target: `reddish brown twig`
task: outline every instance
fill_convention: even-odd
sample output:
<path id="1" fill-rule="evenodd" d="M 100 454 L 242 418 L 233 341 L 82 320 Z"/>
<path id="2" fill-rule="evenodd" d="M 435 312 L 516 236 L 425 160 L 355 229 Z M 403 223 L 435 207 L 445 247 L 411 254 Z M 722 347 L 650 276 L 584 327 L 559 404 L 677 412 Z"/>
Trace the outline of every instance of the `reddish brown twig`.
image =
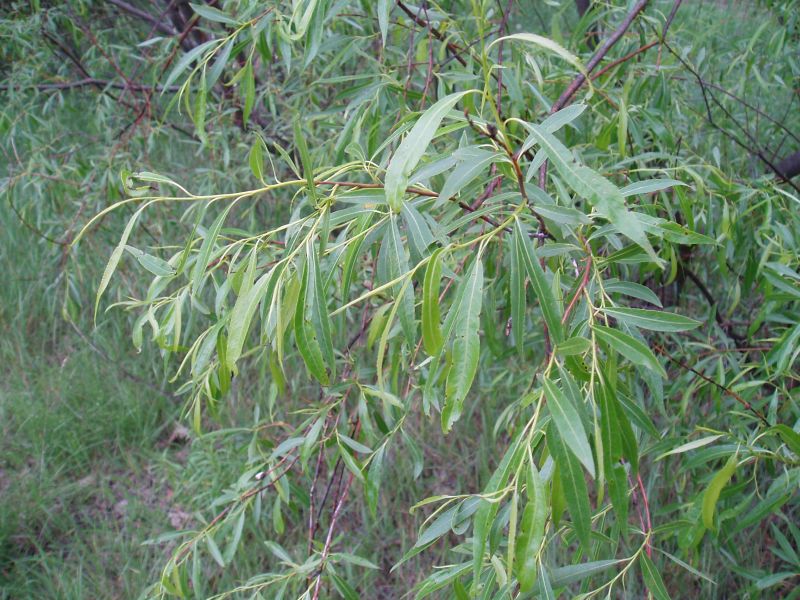
<path id="1" fill-rule="evenodd" d="M 644 45 L 622 57 L 611 62 L 596 73 L 591 75 L 591 80 L 594 81 L 612 69 L 621 64 L 648 50 L 654 46 L 659 44 L 660 40 L 656 40 Z"/>
<path id="2" fill-rule="evenodd" d="M 761 420 L 764 425 L 769 426 L 769 422 L 764 415 L 749 402 L 736 392 L 724 385 L 719 383 L 673 356 L 661 346 L 657 344 L 653 347 L 657 352 L 675 364 L 686 370 L 691 372 L 705 381 L 713 385 L 726 394 L 738 401 L 745 409 L 750 411 L 754 415 Z"/>
<path id="3" fill-rule="evenodd" d="M 645 7 L 649 0 L 639 0 L 614 32 L 595 53 L 586 65 L 586 74 L 591 73 L 609 51 L 626 32 L 634 20 Z M 573 96 L 586 81 L 586 75 L 581 72 L 571 83 L 551 108 L 551 114 L 556 112 L 570 103 Z M 539 187 L 544 189 L 547 175 L 547 160 L 540 166 L 538 181 Z"/>

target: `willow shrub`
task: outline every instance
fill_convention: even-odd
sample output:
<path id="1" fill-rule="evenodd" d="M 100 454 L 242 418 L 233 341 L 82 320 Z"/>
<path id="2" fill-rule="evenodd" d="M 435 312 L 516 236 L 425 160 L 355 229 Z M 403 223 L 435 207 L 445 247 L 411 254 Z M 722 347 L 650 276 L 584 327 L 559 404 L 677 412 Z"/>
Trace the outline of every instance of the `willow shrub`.
<path id="1" fill-rule="evenodd" d="M 450 549 L 451 560 L 419 578 L 414 594 L 462 598 L 613 596 L 630 587 L 667 599 L 662 573 L 669 563 L 698 579 L 714 579 L 691 564 L 701 543 L 718 545 L 796 502 L 800 454 L 797 405 L 788 382 L 797 352 L 796 216 L 791 216 L 792 195 L 767 176 L 744 184 L 707 161 L 677 160 L 667 76 L 677 65 L 665 52 L 662 65 L 622 63 L 613 76 L 584 86 L 574 102 L 553 113 L 552 101 L 586 66 L 567 46 L 579 44 L 591 21 L 584 18 L 566 41 L 523 32 L 519 15 L 498 28 L 502 16 L 494 2 L 446 2 L 426 7 L 307 0 L 293 3 L 227 2 L 220 8 L 194 6 L 209 39 L 175 61 L 161 83 L 180 86 L 171 108 L 188 112 L 203 143 L 213 146 L 214 90 L 227 89 L 243 122 L 268 122 L 248 155 L 255 184 L 233 193 L 195 195 L 192 184 L 151 172 L 122 173 L 127 197 L 100 213 L 136 207 L 102 275 L 95 312 L 121 261 L 136 261 L 150 284 L 142 297 L 116 303 L 136 312 L 133 341 L 140 348 L 146 334 L 176 366 L 189 420 L 202 432 L 206 414 L 219 414 L 239 374 L 268 365 L 273 407 L 314 383 L 317 397 L 292 405 L 290 434 L 278 437 L 261 435 L 278 417 L 260 417 L 242 470 L 215 504 L 218 515 L 201 528 L 184 534 L 151 594 L 187 597 L 214 592 L 264 598 L 370 597 L 348 581 L 348 573 L 377 565 L 350 552 L 341 514 L 357 505 L 374 518 L 392 485 L 384 476 L 389 464 L 421 453 L 424 445 L 407 426 L 413 416 L 437 421 L 443 436 L 459 436 L 460 428 L 489 393 L 500 406 L 492 433 L 500 442 L 492 473 L 478 488 L 418 499 L 429 515 L 401 562 L 439 543 Z M 757 296 L 763 308 L 738 338 L 702 297 L 669 308 L 656 290 L 682 276 L 690 255 L 706 257 L 714 289 L 744 260 L 746 289 L 736 293 Z M 228 565 L 239 552 L 272 554 L 272 567 L 233 590 L 215 590 L 206 575 L 209 564 Z M 133 246 L 139 220 L 157 217 L 167 204 L 181 207 L 186 236 L 147 252 Z M 265 203 L 288 218 L 259 229 L 239 229 L 235 216 Z M 657 10 L 641 15 L 628 34 L 658 37 L 666 17 Z M 769 350 L 745 365 L 725 356 L 749 340 Z M 273 539 L 241 538 L 247 522 L 273 521 Z M 701 434 L 670 427 L 688 415 Z M 626 15 L 621 9 L 602 15 L 610 29 Z M 781 582 L 789 573 L 758 581 L 764 588 Z"/>

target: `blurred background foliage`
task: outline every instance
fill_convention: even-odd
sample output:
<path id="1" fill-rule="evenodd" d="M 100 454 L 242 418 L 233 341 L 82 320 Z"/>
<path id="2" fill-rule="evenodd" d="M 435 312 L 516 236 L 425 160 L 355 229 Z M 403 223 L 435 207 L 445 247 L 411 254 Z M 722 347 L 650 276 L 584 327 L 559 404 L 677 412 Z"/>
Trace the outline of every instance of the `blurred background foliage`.
<path id="1" fill-rule="evenodd" d="M 223 507 L 258 443 L 269 451 L 298 426 L 298 415 L 319 393 L 294 355 L 283 395 L 263 354 L 249 356 L 224 400 L 203 413 L 201 427 L 192 427 L 175 355 L 185 349 L 130 338 L 139 313 L 104 308 L 146 294 L 152 276 L 135 260 L 123 260 L 94 323 L 91 315 L 104 266 L 134 208 L 109 212 L 74 246 L 72 241 L 90 218 L 127 195 L 124 171 L 162 173 L 200 196 L 258 188 L 260 179 L 294 179 L 289 162 L 296 155 L 294 121 L 299 117 L 311 154 L 323 165 L 371 158 L 387 136 L 457 82 L 482 87 L 484 73 L 461 68 L 452 50 L 507 33 L 528 32 L 548 37 L 586 61 L 634 4 L 598 1 L 582 16 L 575 2 L 432 2 L 419 6 L 370 1 L 214 2 L 194 8 L 186 1 L 7 2 L 0 10 L 1 229 L 0 358 L 5 366 L 0 388 L 0 594 L 4 598 L 130 598 L 152 594 L 178 538 L 168 532 L 200 529 Z M 672 597 L 724 598 L 797 597 L 800 578 L 798 407 L 800 192 L 777 174 L 800 149 L 798 99 L 800 28 L 795 1 L 661 1 L 652 1 L 596 70 L 587 116 L 563 135 L 585 163 L 626 183 L 640 175 L 664 174 L 687 183 L 654 197 L 663 214 L 716 243 L 675 245 L 665 270 L 641 269 L 636 276 L 666 305 L 707 323 L 705 338 L 659 341 L 668 378 L 634 390 L 656 431 L 641 441 L 641 485 L 659 550 L 652 557 Z M 374 561 L 376 569 L 344 560 L 321 597 L 400 597 L 425 581 L 435 565 L 452 564 L 456 534 L 391 569 L 416 540 L 426 512 L 407 510 L 423 497 L 482 490 L 509 442 L 501 425 L 518 386 L 499 332 L 487 342 L 494 355 L 482 363 L 467 411 L 456 432 L 443 437 L 437 422 L 418 414 L 407 418 L 403 444 L 390 453 L 377 515 L 371 515 L 360 491 L 344 509 L 337 549 Z M 202 584 L 186 584 L 197 598 L 232 589 L 249 578 L 279 568 L 283 554 L 306 555 L 303 505 L 278 503 L 239 531 L 241 549 L 221 561 L 201 559 Z M 506 42 L 507 68 L 494 71 L 508 86 L 500 101 L 509 113 L 538 123 L 575 73 L 568 64 L 536 55 L 540 63 Z M 143 214 L 135 233 L 135 246 L 168 257 L 195 232 L 198 211 L 167 203 Z M 282 225 L 294 215 L 293 191 L 278 191 L 233 212 L 225 230 L 233 237 Z M 757 465 L 721 491 L 719 532 L 705 535 L 697 527 L 700 499 L 726 458 L 735 452 Z M 296 40 L 275 33 L 297 13 L 309 7 L 312 23 Z M 653 587 L 637 574 L 613 592 L 620 597 L 644 597 Z M 734 396 L 756 409 L 786 430 L 759 427 Z M 189 338 L 209 326 L 200 313 L 183 324 Z M 553 561 L 568 566 L 580 556 L 565 543 Z M 387 44 L 381 44 L 381 6 L 388 11 Z M 562 593 L 575 595 L 592 589 L 588 578 Z M 446 588 L 439 597 L 459 597 L 460 589 Z M 630 508 L 636 521 L 642 513 L 641 500 Z M 188 73 L 207 55 L 207 69 Z M 711 435 L 722 436 L 716 444 L 699 445 Z"/>

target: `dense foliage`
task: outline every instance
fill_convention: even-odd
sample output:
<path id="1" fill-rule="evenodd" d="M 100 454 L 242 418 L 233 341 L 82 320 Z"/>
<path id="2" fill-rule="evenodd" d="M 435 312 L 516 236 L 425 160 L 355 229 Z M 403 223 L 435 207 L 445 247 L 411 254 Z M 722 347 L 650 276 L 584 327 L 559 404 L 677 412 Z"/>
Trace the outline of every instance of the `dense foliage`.
<path id="1" fill-rule="evenodd" d="M 3 180 L 10 215 L 52 252 L 59 273 L 47 297 L 75 327 L 119 328 L 124 307 L 135 347 L 151 367 L 146 384 L 158 389 L 168 377 L 196 448 L 183 468 L 209 487 L 196 486 L 197 517 L 187 528 L 152 539 L 170 552 L 146 597 L 358 598 L 365 597 L 521 598 L 590 597 L 798 597 L 800 430 L 796 363 L 800 352 L 799 189 L 776 168 L 779 158 L 798 150 L 798 24 L 792 3 L 640 2 L 581 4 L 458 0 L 424 3 L 312 0 L 267 3 L 242 0 L 210 4 L 78 2 L 56 7 L 20 6 L 3 20 L 3 134 L 10 140 Z M 220 470 L 215 454 L 231 457 Z"/>

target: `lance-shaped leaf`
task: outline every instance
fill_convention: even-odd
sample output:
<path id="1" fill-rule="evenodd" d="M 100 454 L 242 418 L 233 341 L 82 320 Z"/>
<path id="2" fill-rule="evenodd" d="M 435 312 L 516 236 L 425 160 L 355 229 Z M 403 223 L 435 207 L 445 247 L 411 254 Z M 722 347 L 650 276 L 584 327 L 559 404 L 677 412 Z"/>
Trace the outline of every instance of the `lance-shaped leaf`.
<path id="1" fill-rule="evenodd" d="M 380 250 L 378 262 L 378 275 L 381 283 L 386 283 L 407 274 L 410 270 L 406 253 L 397 224 L 397 215 L 390 215 L 389 223 Z M 416 343 L 416 328 L 414 318 L 414 300 L 413 287 L 399 282 L 393 286 L 393 293 L 398 296 L 395 300 L 400 303 L 399 308 L 399 315 L 402 328 L 408 344 Z"/>
<path id="2" fill-rule="evenodd" d="M 127 241 L 137 220 L 146 207 L 150 205 L 153 201 L 146 203 L 137 210 L 128 221 L 118 244 L 113 251 L 103 273 L 96 295 L 94 313 L 94 318 L 96 321 L 96 316 L 101 298 L 111 279 L 118 265 L 127 244 Z"/>
<path id="3" fill-rule="evenodd" d="M 313 282 L 312 314 L 312 321 L 321 345 L 321 349 L 329 370 L 331 379 L 335 378 L 335 360 L 332 341 L 331 326 L 323 284 L 320 271 L 319 258 L 310 240 L 306 248 L 309 267 L 309 280 Z M 310 286 L 308 292 L 312 291 Z"/>
<path id="4" fill-rule="evenodd" d="M 680 315 L 663 311 L 650 310 L 633 308 L 605 308 L 604 312 L 621 322 L 634 326 L 654 331 L 673 332 L 690 330 L 699 327 L 702 323 L 693 319 Z"/>
<path id="5" fill-rule="evenodd" d="M 552 421 L 547 429 L 547 443 L 556 464 L 559 468 L 559 474 L 568 510 L 569 510 L 574 530 L 585 550 L 589 549 L 591 530 L 591 511 L 587 487 L 580 464 L 559 434 L 558 429 Z"/>
<path id="6" fill-rule="evenodd" d="M 386 171 L 385 182 L 385 190 L 387 202 L 394 212 L 399 212 L 402 204 L 409 177 L 411 173 L 421 159 L 434 136 L 441 122 L 446 115 L 460 99 L 472 91 L 466 91 L 448 95 L 438 101 L 423 114 L 400 145 L 393 156 Z"/>
<path id="7" fill-rule="evenodd" d="M 547 377 L 542 378 L 544 391 L 553 420 L 560 433 L 561 438 L 566 446 L 584 466 L 593 478 L 595 477 L 595 468 L 591 450 L 582 422 L 576 408 L 568 397 Z"/>
<path id="8" fill-rule="evenodd" d="M 671 600 L 658 569 L 646 553 L 641 553 L 639 560 L 643 577 L 648 589 L 656 600 Z"/>
<path id="9" fill-rule="evenodd" d="M 441 330 L 439 303 L 439 285 L 441 278 L 441 257 L 442 249 L 438 249 L 433 254 L 426 268 L 423 285 L 422 312 L 422 326 L 423 342 L 426 352 L 432 356 L 438 355 L 444 342 Z"/>
<path id="10" fill-rule="evenodd" d="M 504 159 L 504 155 L 474 146 L 458 150 L 454 155 L 458 162 L 456 167 L 448 177 L 439 195 L 440 200 L 448 200 L 457 194 L 477 177 L 485 172 L 488 166 L 493 163 Z"/>
<path id="11" fill-rule="evenodd" d="M 466 279 L 464 293 L 454 326 L 453 363 L 447 377 L 445 393 L 445 405 L 442 412 L 442 426 L 445 433 L 449 431 L 452 425 L 460 416 L 464 400 L 471 386 L 477 370 L 480 348 L 479 328 L 483 289 L 483 266 L 479 256 L 474 262 Z"/>
<path id="12" fill-rule="evenodd" d="M 708 529 L 714 529 L 714 516 L 717 504 L 721 491 L 727 484 L 733 475 L 738 465 L 738 457 L 734 454 L 728 460 L 721 470 L 715 474 L 708 487 L 704 493 L 702 503 L 702 517 L 703 525 Z"/>
<path id="13" fill-rule="evenodd" d="M 227 366 L 232 372 L 235 368 L 235 363 L 240 357 L 254 315 L 261 301 L 266 297 L 270 303 L 276 283 L 283 271 L 283 265 L 276 265 L 273 269 L 259 278 L 247 292 L 238 296 L 231 314 L 228 332 L 228 341 L 226 355 Z"/>
<path id="14" fill-rule="evenodd" d="M 614 393 L 608 386 L 598 383 L 595 388 L 595 397 L 600 410 L 600 438 L 602 445 L 603 468 L 608 485 L 611 500 L 616 512 L 617 521 L 624 529 L 627 525 L 628 503 L 627 495 L 628 491 L 626 473 L 620 462 L 623 455 L 623 447 L 619 424 L 620 419 L 619 410 Z"/>
<path id="15" fill-rule="evenodd" d="M 406 224 L 408 233 L 408 239 L 412 247 L 420 257 L 425 256 L 427 250 L 435 241 L 434 237 L 430 230 L 430 228 L 422 215 L 411 203 L 404 203 L 402 207 L 401 212 Z"/>
<path id="16" fill-rule="evenodd" d="M 202 290 L 205 279 L 205 274 L 211 254 L 220 231 L 225 220 L 234 203 L 231 203 L 220 213 L 206 232 L 199 252 L 195 260 L 191 275 L 191 287 L 195 296 L 199 296 Z"/>
<path id="17" fill-rule="evenodd" d="M 540 264 L 533 245 L 527 233 L 517 219 L 514 226 L 514 242 L 530 279 L 535 293 L 539 301 L 552 343 L 562 342 L 563 336 L 561 322 L 561 310 L 557 300 L 545 276 L 544 271 Z"/>
<path id="18" fill-rule="evenodd" d="M 315 301 L 316 295 L 314 281 L 314 277 L 310 275 L 307 262 L 304 271 L 298 301 L 298 306 L 294 316 L 294 330 L 297 345 L 304 362 L 310 373 L 323 385 L 328 385 L 330 380 L 327 373 L 322 352 L 313 323 L 313 313 L 317 309 Z"/>
<path id="19" fill-rule="evenodd" d="M 378 0 L 377 5 L 377 12 L 379 27 L 381 33 L 382 43 L 385 47 L 387 37 L 390 11 L 394 3 L 389 0 Z"/>
<path id="20" fill-rule="evenodd" d="M 666 377 L 666 373 L 651 350 L 642 342 L 634 338 L 615 329 L 594 324 L 593 329 L 598 337 L 610 346 L 614 350 L 618 352 L 635 364 L 646 367 L 654 371 L 663 377 Z"/>
<path id="21" fill-rule="evenodd" d="M 512 331 L 516 348 L 521 357 L 524 352 L 524 344 L 526 297 L 526 278 L 525 265 L 521 247 L 516 242 L 515 236 L 511 239 L 510 262 L 511 267 L 509 276 L 510 288 Z"/>
<path id="22" fill-rule="evenodd" d="M 473 585 L 476 590 L 480 580 L 480 575 L 483 563 L 485 551 L 492 525 L 499 509 L 499 502 L 482 502 L 474 517 L 473 536 Z M 493 494 L 505 486 L 511 473 L 517 468 L 524 454 L 525 446 L 522 442 L 528 437 L 521 430 L 509 447 L 500 463 L 490 479 L 484 490 L 485 495 Z M 541 437 L 536 437 L 533 445 Z"/>
<path id="23" fill-rule="evenodd" d="M 524 509 L 520 523 L 520 534 L 516 541 L 515 554 L 515 563 L 517 571 L 517 577 L 521 591 L 526 592 L 532 589 L 537 579 L 537 566 L 540 548 L 544 535 L 549 504 L 543 481 L 535 466 L 531 463 L 527 480 L 527 489 L 528 501 Z"/>
<path id="24" fill-rule="evenodd" d="M 553 135 L 534 125 L 529 125 L 528 129 L 564 180 L 577 194 L 591 203 L 601 216 L 607 219 L 621 233 L 643 248 L 654 261 L 660 264 L 662 261 L 657 256 L 648 239 L 641 223 L 626 207 L 623 195 L 617 187 L 607 179 L 589 167 L 577 163 L 567 148 Z"/>

